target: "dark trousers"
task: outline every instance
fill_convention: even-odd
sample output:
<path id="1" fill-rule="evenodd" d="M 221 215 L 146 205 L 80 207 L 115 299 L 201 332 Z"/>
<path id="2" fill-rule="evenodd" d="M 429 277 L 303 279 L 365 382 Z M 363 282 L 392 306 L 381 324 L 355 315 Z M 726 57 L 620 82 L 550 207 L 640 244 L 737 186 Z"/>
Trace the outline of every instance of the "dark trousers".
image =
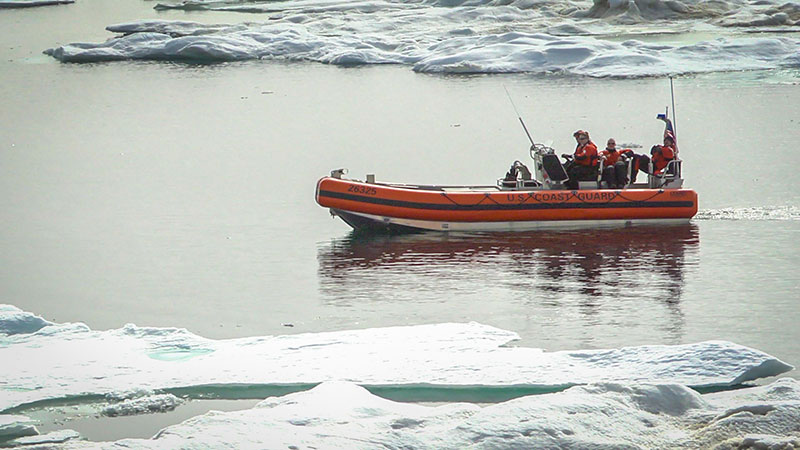
<path id="1" fill-rule="evenodd" d="M 628 173 L 627 175 L 628 168 L 627 163 L 620 161 L 612 166 L 603 167 L 602 181 L 606 183 L 609 188 L 621 188 L 628 184 Z"/>
<path id="2" fill-rule="evenodd" d="M 596 181 L 597 177 L 597 167 L 591 166 L 585 166 L 576 164 L 573 162 L 565 164 L 565 169 L 570 179 L 565 183 L 568 188 L 572 190 L 579 189 L 578 181 Z"/>
<path id="3" fill-rule="evenodd" d="M 638 162 L 638 170 L 643 171 L 641 172 L 649 173 L 651 160 L 647 155 L 636 155 L 635 157 Z M 636 177 L 637 171 L 635 165 L 632 175 L 632 182 L 636 182 Z"/>

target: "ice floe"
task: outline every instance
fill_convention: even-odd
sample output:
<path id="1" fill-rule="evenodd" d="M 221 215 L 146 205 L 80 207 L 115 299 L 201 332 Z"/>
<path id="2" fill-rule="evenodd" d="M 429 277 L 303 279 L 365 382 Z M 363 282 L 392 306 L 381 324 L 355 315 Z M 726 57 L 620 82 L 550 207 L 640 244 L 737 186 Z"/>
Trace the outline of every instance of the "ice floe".
<path id="1" fill-rule="evenodd" d="M 452 42 L 444 42 L 441 47 L 434 47 L 430 56 L 415 64 L 414 69 L 421 72 L 501 72 L 563 72 L 597 77 L 618 76 L 652 76 L 682 73 L 697 73 L 753 69 L 770 69 L 795 64 L 790 58 L 800 51 L 800 41 L 784 38 L 735 39 L 731 40 L 724 39 L 687 45 L 675 45 L 653 44 L 635 40 L 619 43 L 606 41 L 591 37 L 555 38 L 549 35 L 529 35 L 513 33 L 499 36 L 495 42 L 459 42 L 457 54 L 452 51 Z"/>
<path id="2" fill-rule="evenodd" d="M 75 2 L 75 0 L 2 0 L 0 3 L 0 8 L 18 8 L 33 7 L 46 6 L 66 4 L 70 4 Z"/>
<path id="3" fill-rule="evenodd" d="M 753 9 L 744 10 L 738 11 L 734 14 L 728 15 L 719 20 L 716 24 L 729 27 L 759 27 L 785 25 L 788 26 L 793 25 L 795 26 L 800 25 L 800 3 L 794 2 L 787 2 L 779 5 L 768 2 L 756 2 Z"/>
<path id="4" fill-rule="evenodd" d="M 89 62 L 139 59 L 214 62 L 257 60 L 311 61 L 336 65 L 403 64 L 421 72 L 450 73 L 560 73 L 594 77 L 639 77 L 729 71 L 800 68 L 800 40 L 782 31 L 800 24 L 800 7 L 795 3 L 747 2 L 716 0 L 580 0 L 570 1 L 532 0 L 422 0 L 409 2 L 385 0 L 344 1 L 340 0 L 300 0 L 289 2 L 192 1 L 157 5 L 158 9 L 247 11 L 264 20 L 227 25 L 221 24 L 207 25 L 184 21 L 145 20 L 107 26 L 108 30 L 122 35 L 100 43 L 73 43 L 49 49 L 45 52 L 64 62 Z M 713 37 L 697 43 L 697 39 L 676 39 L 669 43 L 652 37 L 696 32 Z M 760 36 L 729 31 L 733 28 L 763 31 L 757 27 L 772 27 L 771 34 Z"/>
<path id="5" fill-rule="evenodd" d="M 682 0 L 458 0 L 420 0 L 414 1 L 370 0 L 354 1 L 332 0 L 299 0 L 287 2 L 240 0 L 186 0 L 181 2 L 159 3 L 154 8 L 159 10 L 176 9 L 191 11 L 232 11 L 268 14 L 291 12 L 302 12 L 307 14 L 361 12 L 392 12 L 414 10 L 420 15 L 439 9 L 454 9 L 466 19 L 472 17 L 469 13 L 479 12 L 487 16 L 512 9 L 530 13 L 520 17 L 527 20 L 532 12 L 540 13 L 551 21 L 570 18 L 606 18 L 615 23 L 637 24 L 642 22 L 669 19 L 674 20 L 707 19 L 713 21 L 732 15 L 757 17 L 785 13 L 789 18 L 781 25 L 795 25 L 800 18 L 793 14 L 796 3 L 789 2 L 779 5 L 770 1 Z"/>
<path id="6" fill-rule="evenodd" d="M 102 409 L 101 414 L 110 417 L 124 416 L 171 411 L 185 401 L 171 394 L 153 394 L 148 395 L 126 398 L 118 402 L 110 404 Z"/>
<path id="7" fill-rule="evenodd" d="M 463 403 L 429 406 L 395 402 L 375 396 L 362 387 L 346 382 L 326 382 L 308 391 L 266 399 L 251 409 L 233 412 L 211 412 L 163 429 L 151 439 L 126 439 L 115 442 L 98 443 L 71 441 L 53 448 L 73 449 L 84 448 L 170 449 L 205 448 L 427 448 L 450 449 L 475 448 L 509 449 L 516 448 L 668 449 L 683 448 L 723 449 L 750 448 L 791 449 L 800 443 L 797 425 L 800 421 L 800 383 L 787 377 L 764 387 L 703 395 L 678 384 L 639 384 L 597 383 L 576 387 L 557 393 L 528 396 L 484 407 Z"/>
<path id="8" fill-rule="evenodd" d="M 532 388 L 552 391 L 573 385 L 604 381 L 623 382 L 672 382 L 695 387 L 730 386 L 792 370 L 791 366 L 763 352 L 724 341 L 716 341 L 670 346 L 655 345 L 604 350 L 546 352 L 540 349 L 503 346 L 519 337 L 515 333 L 476 323 L 455 323 L 223 340 L 208 340 L 182 329 L 138 327 L 130 324 L 117 330 L 93 331 L 83 324 L 51 324 L 31 333 L 21 333 L 10 324 L 0 328 L 11 331 L 0 337 L 0 361 L 9 362 L 0 368 L 0 411 L 47 400 L 66 399 L 113 394 L 122 399 L 131 388 L 149 391 L 212 386 L 295 386 L 297 391 L 325 381 L 342 380 L 365 386 L 413 393 L 415 389 Z M 10 317 L 18 324 L 20 314 L 29 314 L 9 306 L 0 310 L 0 324 Z M 141 400 L 142 408 L 171 403 L 165 398 Z"/>
<path id="9" fill-rule="evenodd" d="M 11 335 L 21 333 L 27 334 L 35 332 L 48 325 L 54 324 L 40 317 L 21 310 L 13 306 L 9 305 L 0 304 L 0 334 Z"/>
<path id="10" fill-rule="evenodd" d="M 35 445 L 41 445 L 62 443 L 72 439 L 75 439 L 81 437 L 79 433 L 73 430 L 65 429 L 43 434 L 39 434 L 16 438 L 8 441 L 4 444 L 11 447 L 20 446 L 24 446 L 29 449 L 34 448 L 40 449 L 43 447 L 31 447 Z M 52 449 L 54 447 L 48 445 L 44 448 Z"/>
<path id="11" fill-rule="evenodd" d="M 683 45 L 655 44 L 637 40 L 618 42 L 606 40 L 596 36 L 556 36 L 545 33 L 509 32 L 489 35 L 471 34 L 435 38 L 413 35 L 406 37 L 374 33 L 367 35 L 316 29 L 305 24 L 283 23 L 225 25 L 205 25 L 188 22 L 144 21 L 113 25 L 108 29 L 125 34 L 99 44 L 83 43 L 70 44 L 47 50 L 48 54 L 64 62 L 85 62 L 136 59 L 211 62 L 263 59 L 305 60 L 341 65 L 368 64 L 406 64 L 421 72 L 464 73 L 556 72 L 597 77 L 631 77 L 741 70 L 774 69 L 799 66 L 800 40 L 787 37 L 724 38 Z"/>
<path id="12" fill-rule="evenodd" d="M 25 416 L 17 415 L 0 414 L 0 443 L 13 438 L 37 435 L 38 432 L 34 425 L 33 421 L 29 418 Z"/>

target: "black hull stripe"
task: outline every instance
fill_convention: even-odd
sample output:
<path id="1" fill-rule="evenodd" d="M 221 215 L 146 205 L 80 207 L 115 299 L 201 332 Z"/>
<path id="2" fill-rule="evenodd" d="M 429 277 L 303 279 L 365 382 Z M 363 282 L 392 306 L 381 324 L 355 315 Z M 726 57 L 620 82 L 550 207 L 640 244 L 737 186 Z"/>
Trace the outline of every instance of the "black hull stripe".
<path id="1" fill-rule="evenodd" d="M 461 211 L 489 211 L 498 210 L 507 211 L 530 210 L 560 210 L 593 209 L 642 208 L 690 208 L 694 206 L 694 202 L 690 201 L 633 201 L 620 203 L 537 203 L 503 204 L 490 203 L 470 205 L 446 204 L 438 204 L 395 200 L 328 191 L 320 191 L 318 196 L 352 201 L 403 208 L 430 210 Z"/>

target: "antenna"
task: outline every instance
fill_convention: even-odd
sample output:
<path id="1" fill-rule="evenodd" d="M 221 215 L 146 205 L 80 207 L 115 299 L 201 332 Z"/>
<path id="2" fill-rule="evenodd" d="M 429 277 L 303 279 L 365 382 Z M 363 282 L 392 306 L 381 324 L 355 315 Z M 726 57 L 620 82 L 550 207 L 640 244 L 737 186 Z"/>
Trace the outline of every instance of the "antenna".
<path id="1" fill-rule="evenodd" d="M 673 78 L 671 75 L 669 78 L 670 82 L 670 86 L 672 106 L 672 113 L 673 117 L 672 120 L 673 130 L 673 134 L 677 141 L 677 131 L 676 114 L 673 83 Z"/>
<path id="2" fill-rule="evenodd" d="M 510 101 L 527 136 L 532 145 L 535 145 L 534 141 L 531 136 L 512 98 L 506 86 L 503 85 L 505 91 Z"/>

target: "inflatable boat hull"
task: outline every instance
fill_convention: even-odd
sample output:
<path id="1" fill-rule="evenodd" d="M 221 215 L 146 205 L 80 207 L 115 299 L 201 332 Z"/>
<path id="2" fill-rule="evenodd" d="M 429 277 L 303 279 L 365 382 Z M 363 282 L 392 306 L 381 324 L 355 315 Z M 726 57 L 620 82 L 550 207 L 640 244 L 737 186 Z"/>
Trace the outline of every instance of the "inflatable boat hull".
<path id="1" fill-rule="evenodd" d="M 643 224 L 672 224 L 688 222 L 697 212 L 697 193 L 688 189 L 641 189 L 541 190 L 504 190 L 493 187 L 464 186 L 454 187 L 422 186 L 370 183 L 324 176 L 317 184 L 316 201 L 356 229 L 403 231 L 427 230 L 472 232 L 479 231 L 525 231 L 556 228 L 609 227 Z"/>

